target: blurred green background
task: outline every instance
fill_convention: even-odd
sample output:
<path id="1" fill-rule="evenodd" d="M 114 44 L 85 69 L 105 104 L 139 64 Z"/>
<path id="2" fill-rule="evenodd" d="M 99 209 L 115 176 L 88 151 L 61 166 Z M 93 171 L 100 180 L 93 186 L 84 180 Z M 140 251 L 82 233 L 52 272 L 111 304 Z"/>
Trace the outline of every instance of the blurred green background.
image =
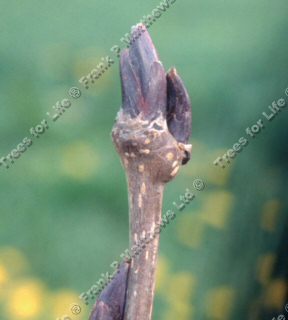
<path id="1" fill-rule="evenodd" d="M 166 188 L 164 210 L 173 209 L 173 201 L 177 201 L 186 188 L 193 189 L 194 178 L 202 178 L 208 187 L 162 232 L 154 316 L 158 320 L 218 320 L 269 319 L 283 312 L 287 297 L 288 260 L 287 199 L 287 108 L 280 113 L 237 157 L 224 171 L 212 163 L 244 135 L 246 127 L 253 125 L 273 101 L 285 96 L 284 91 L 288 85 L 287 0 L 196 1 L 178 0 L 149 30 L 165 68 L 176 66 L 188 89 L 193 105 L 193 159 Z M 82 306 L 82 314 L 72 317 L 70 306 L 79 302 L 78 295 L 92 286 L 104 272 L 111 271 L 110 265 L 128 246 L 128 209 L 125 177 L 110 137 L 111 128 L 121 102 L 118 61 L 88 90 L 82 90 L 82 94 L 57 122 L 49 122 L 50 127 L 8 170 L 0 166 L 0 320 L 55 319 L 66 314 L 73 319 L 87 319 L 90 307 Z M 42 121 L 56 102 L 68 96 L 68 88 L 78 85 L 78 79 L 90 72 L 109 51 L 112 46 L 120 44 L 120 38 L 145 15 L 150 14 L 160 1 L 71 1 L 1 0 L 0 10 L 0 156 L 5 156 L 30 134 L 29 129 Z"/>

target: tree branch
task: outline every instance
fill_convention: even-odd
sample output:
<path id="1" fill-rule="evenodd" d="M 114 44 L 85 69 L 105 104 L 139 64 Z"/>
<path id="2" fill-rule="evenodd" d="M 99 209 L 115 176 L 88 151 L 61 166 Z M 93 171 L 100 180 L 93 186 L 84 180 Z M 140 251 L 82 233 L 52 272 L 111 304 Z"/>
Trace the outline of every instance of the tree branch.
<path id="1" fill-rule="evenodd" d="M 188 94 L 182 82 L 175 69 L 171 69 L 166 76 L 164 68 L 159 60 L 156 50 L 144 25 L 138 25 L 132 29 L 132 37 L 139 33 L 139 29 L 142 29 L 141 36 L 127 49 L 122 52 L 120 61 L 122 92 L 122 107 L 118 114 L 112 133 L 114 143 L 125 170 L 128 184 L 130 225 L 130 242 L 131 248 L 144 238 L 151 238 L 151 242 L 137 255 L 133 256 L 130 267 L 126 297 L 125 312 L 122 318 L 111 317 L 107 312 L 105 317 L 95 317 L 90 320 L 113 320 L 117 319 L 130 320 L 152 320 L 152 314 L 155 284 L 155 275 L 159 242 L 159 235 L 154 228 L 161 223 L 162 203 L 164 185 L 175 177 L 181 165 L 186 163 L 190 157 L 191 145 L 187 144 L 191 129 L 191 107 Z"/>

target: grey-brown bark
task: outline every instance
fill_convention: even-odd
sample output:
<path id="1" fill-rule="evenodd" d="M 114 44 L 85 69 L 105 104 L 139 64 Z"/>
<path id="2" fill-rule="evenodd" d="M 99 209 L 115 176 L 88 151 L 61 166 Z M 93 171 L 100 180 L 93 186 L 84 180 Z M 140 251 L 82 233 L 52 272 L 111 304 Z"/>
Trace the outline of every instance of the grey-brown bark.
<path id="1" fill-rule="evenodd" d="M 156 50 L 148 33 L 143 24 L 132 29 L 135 34 L 140 28 L 145 31 L 129 48 L 123 51 L 120 62 L 122 91 L 122 107 L 118 114 L 112 133 L 113 140 L 120 157 L 127 176 L 129 200 L 130 226 L 130 247 L 137 244 L 141 238 L 151 237 L 151 241 L 137 256 L 133 257 L 130 267 L 124 316 L 123 320 L 152 320 L 152 314 L 155 285 L 155 278 L 159 241 L 159 234 L 154 232 L 155 226 L 161 222 L 162 204 L 164 185 L 175 177 L 181 165 L 186 163 L 190 158 L 191 145 L 187 145 L 191 129 L 191 106 L 187 92 L 175 69 L 170 70 L 167 75 L 158 57 Z M 93 317 L 92 320 L 119 319 L 117 318 Z"/>

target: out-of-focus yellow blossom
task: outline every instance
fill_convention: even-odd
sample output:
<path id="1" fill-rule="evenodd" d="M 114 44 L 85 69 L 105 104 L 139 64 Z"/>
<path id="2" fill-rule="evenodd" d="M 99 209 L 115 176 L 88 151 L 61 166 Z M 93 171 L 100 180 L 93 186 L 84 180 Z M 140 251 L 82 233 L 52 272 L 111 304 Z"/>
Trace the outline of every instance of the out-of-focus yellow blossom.
<path id="1" fill-rule="evenodd" d="M 41 313 L 43 309 L 44 305 L 44 290 L 43 286 L 40 281 L 34 280 L 29 280 L 15 285 L 9 290 L 7 300 L 7 314 L 13 319 L 25 320 L 40 319 Z"/>
<path id="2" fill-rule="evenodd" d="M 273 271 L 274 266 L 276 261 L 276 255 L 272 253 L 271 253 L 259 257 L 257 267 L 256 273 L 258 281 L 264 286 L 268 284 Z"/>
<path id="3" fill-rule="evenodd" d="M 168 320 L 173 320 L 177 319 L 186 320 L 192 320 L 196 319 L 194 316 L 195 309 L 193 306 L 186 303 L 183 303 L 179 301 L 177 302 L 176 302 L 168 308 L 164 315 L 163 319 Z"/>
<path id="4" fill-rule="evenodd" d="M 204 204 L 201 210 L 201 219 L 206 223 L 211 226 L 218 229 L 224 229 L 228 224 L 228 220 L 234 200 L 233 194 L 227 191 L 217 191 L 210 194 L 206 196 Z"/>
<path id="5" fill-rule="evenodd" d="M 82 302 L 79 298 L 79 294 L 73 291 L 67 290 L 63 290 L 58 292 L 51 297 L 51 312 L 54 318 L 60 317 L 64 315 L 67 315 L 71 317 L 73 316 L 71 309 L 74 305 L 78 305 L 81 307 L 81 311 L 79 315 L 82 316 L 86 307 L 84 306 Z"/>
<path id="6" fill-rule="evenodd" d="M 157 267 L 156 272 L 156 291 L 160 293 L 165 293 L 166 289 L 166 286 L 169 280 L 169 264 L 167 259 L 162 256 L 161 255 L 158 259 Z"/>
<path id="7" fill-rule="evenodd" d="M 270 232 L 275 232 L 278 224 L 279 213 L 281 208 L 281 204 L 280 203 L 277 199 L 274 199 L 269 201 L 264 204 L 261 219 L 261 226 L 265 231 Z"/>
<path id="8" fill-rule="evenodd" d="M 208 291 L 208 292 L 206 300 L 206 312 L 208 319 L 219 320 L 227 320 L 231 319 L 231 314 L 235 299 L 235 290 L 227 286 L 228 287 L 224 286 Z"/>
<path id="9" fill-rule="evenodd" d="M 8 271 L 4 265 L 2 263 L 1 265 L 1 260 L 0 263 L 0 299 L 1 301 L 3 297 L 4 299 L 6 286 L 7 284 L 9 279 L 9 275 Z"/>
<path id="10" fill-rule="evenodd" d="M 191 301 L 195 292 L 197 281 L 191 273 L 186 272 L 182 272 L 171 276 L 167 285 L 167 289 L 165 294 L 165 298 L 167 299 L 169 306 L 165 315 L 165 319 L 170 320 L 174 319 L 189 320 L 193 319 L 193 306 L 191 305 Z"/>
<path id="11" fill-rule="evenodd" d="M 6 268 L 0 263 L 0 289 L 8 280 L 8 272 Z"/>
<path id="12" fill-rule="evenodd" d="M 62 172 L 66 175 L 77 180 L 85 180 L 94 174 L 99 164 L 99 159 L 97 153 L 95 152 L 95 148 L 85 142 L 79 141 L 71 145 L 70 145 L 63 150 L 61 164 Z"/>
<path id="13" fill-rule="evenodd" d="M 287 283 L 285 279 L 275 279 L 275 280 L 269 283 L 266 288 L 264 296 L 264 302 L 265 306 L 269 308 L 278 310 L 279 312 L 282 311 L 283 307 L 287 301 L 286 302 L 287 292 Z"/>
<path id="14" fill-rule="evenodd" d="M 169 300 L 174 301 L 190 301 L 192 298 L 196 288 L 197 283 L 196 279 L 191 273 L 187 272 L 182 272 L 171 276 L 169 279 L 169 283 L 167 295 Z"/>

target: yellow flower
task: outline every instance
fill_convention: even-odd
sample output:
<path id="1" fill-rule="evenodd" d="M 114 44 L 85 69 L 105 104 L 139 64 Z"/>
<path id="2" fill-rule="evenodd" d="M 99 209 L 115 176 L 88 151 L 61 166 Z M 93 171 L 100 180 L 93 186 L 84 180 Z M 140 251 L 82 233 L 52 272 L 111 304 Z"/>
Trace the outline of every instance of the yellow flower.
<path id="1" fill-rule="evenodd" d="M 284 303 L 285 305 L 288 290 L 286 281 L 283 277 L 283 279 L 279 278 L 274 280 L 270 282 L 266 288 L 264 295 L 264 304 L 269 308 L 277 309 L 279 312 L 283 309 Z"/>
<path id="2" fill-rule="evenodd" d="M 73 291 L 67 290 L 62 290 L 53 295 L 51 300 L 52 308 L 52 314 L 54 318 L 62 317 L 65 315 L 69 316 L 69 317 L 73 318 L 73 314 L 75 316 L 85 316 L 85 314 L 87 310 L 85 310 L 85 306 L 79 298 L 79 294 Z"/>
<path id="3" fill-rule="evenodd" d="M 0 264 L 0 289 L 1 289 L 3 285 L 7 282 L 8 278 L 8 273 L 7 269 L 4 267 L 5 266 Z"/>
<path id="4" fill-rule="evenodd" d="M 167 310 L 164 314 L 164 319 L 167 320 L 173 320 L 177 319 L 186 320 L 191 320 L 196 319 L 194 316 L 195 308 L 192 306 L 186 303 L 180 302 L 180 301 L 176 303 L 175 303 L 167 309 Z"/>
<path id="5" fill-rule="evenodd" d="M 279 222 L 281 203 L 276 199 L 272 199 L 264 204 L 262 213 L 261 218 L 261 226 L 265 231 L 270 232 L 275 232 Z"/>
<path id="6" fill-rule="evenodd" d="M 170 277 L 167 287 L 165 296 L 169 304 L 169 306 L 165 315 L 166 320 L 174 319 L 189 320 L 193 319 L 194 308 L 191 304 L 191 298 L 192 300 L 194 295 L 197 283 L 196 278 L 190 273 L 186 272 L 182 272 L 174 275 Z"/>
<path id="7" fill-rule="evenodd" d="M 167 259 L 161 256 L 160 256 L 158 260 L 156 272 L 156 291 L 158 292 L 165 293 L 166 289 L 166 286 L 169 282 L 169 265 Z"/>
<path id="8" fill-rule="evenodd" d="M 9 275 L 7 270 L 5 266 L 4 265 L 0 263 L 0 299 L 2 299 L 5 295 L 7 288 L 6 290 L 6 286 L 7 284 L 9 279 Z"/>
<path id="9" fill-rule="evenodd" d="M 232 193 L 222 190 L 224 191 L 218 191 L 207 194 L 203 208 L 201 208 L 201 213 L 200 217 L 205 223 L 217 229 L 224 229 L 228 224 L 231 210 L 233 206 L 234 202 L 234 197 Z"/>
<path id="10" fill-rule="evenodd" d="M 193 293 L 194 295 L 197 283 L 197 282 L 196 278 L 190 273 L 186 272 L 180 272 L 170 277 L 169 285 L 169 289 L 167 291 L 168 299 L 173 303 L 180 302 L 189 302 L 193 297 Z"/>
<path id="11" fill-rule="evenodd" d="M 226 320 L 231 319 L 230 316 L 234 305 L 235 297 L 235 291 L 233 288 L 226 286 L 222 286 L 224 287 L 220 287 L 210 290 L 207 295 L 206 304 L 206 312 L 209 319 Z"/>
<path id="12" fill-rule="evenodd" d="M 62 170 L 64 174 L 77 180 L 84 180 L 88 178 L 94 174 L 96 169 L 99 164 L 99 160 L 97 155 L 95 151 L 95 147 L 88 144 L 85 142 L 79 141 L 65 148 L 62 155 Z"/>
<path id="13" fill-rule="evenodd" d="M 274 267 L 276 260 L 276 255 L 272 253 L 268 253 L 264 255 L 262 255 L 258 258 L 257 271 L 257 278 L 260 283 L 264 286 L 268 284 L 270 280 Z"/>
<path id="14" fill-rule="evenodd" d="M 7 312 L 11 319 L 19 319 L 23 320 L 39 319 L 43 308 L 44 296 L 44 289 L 41 283 L 35 280 L 29 280 L 14 286 L 9 293 L 7 301 Z"/>

